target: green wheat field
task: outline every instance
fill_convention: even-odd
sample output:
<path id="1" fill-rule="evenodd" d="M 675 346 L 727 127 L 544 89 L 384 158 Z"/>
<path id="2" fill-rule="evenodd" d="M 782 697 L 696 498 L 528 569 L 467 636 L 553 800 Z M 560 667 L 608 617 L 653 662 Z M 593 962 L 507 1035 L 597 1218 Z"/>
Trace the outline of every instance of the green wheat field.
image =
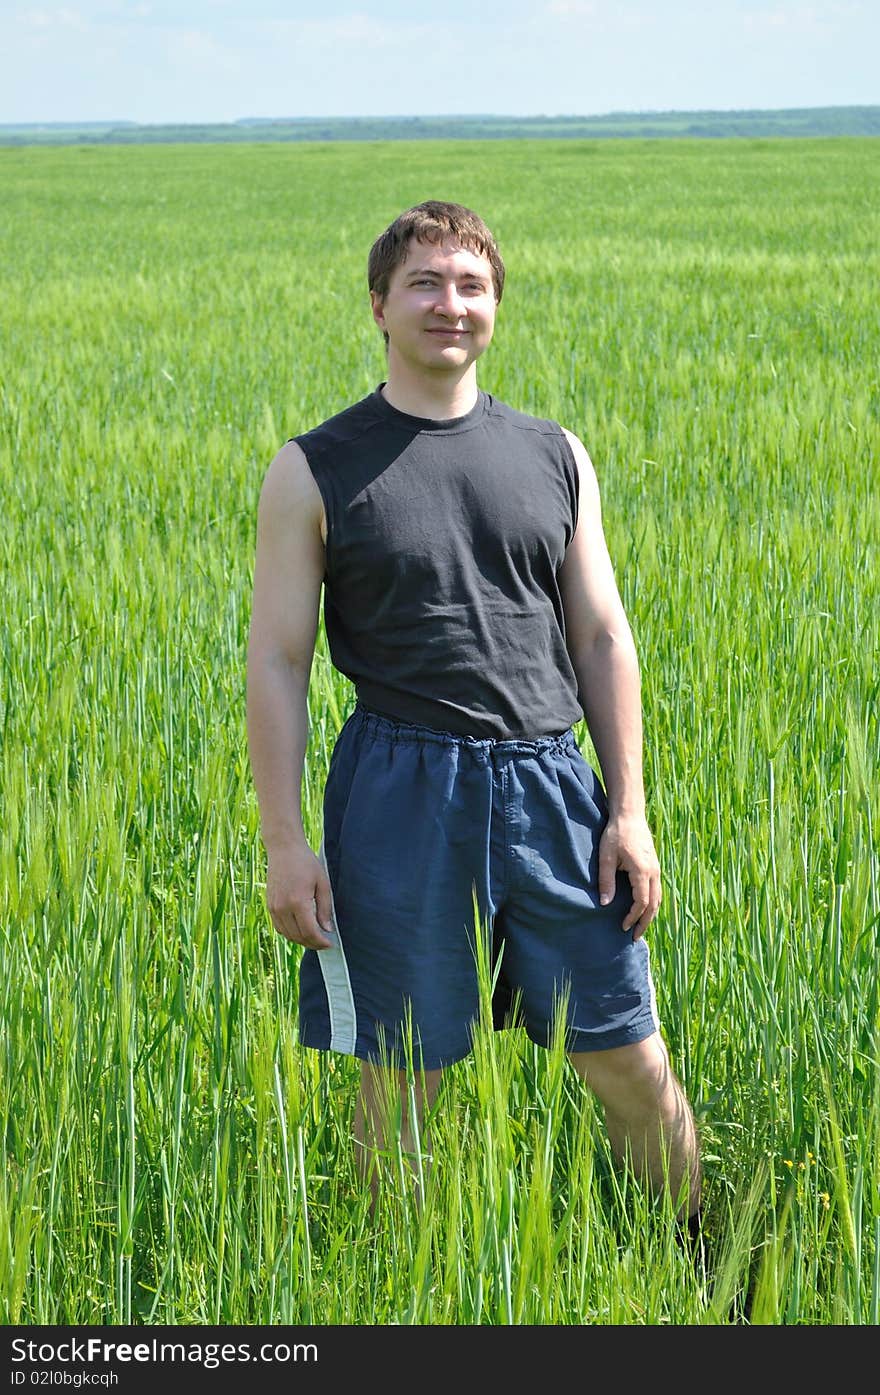
<path id="1" fill-rule="evenodd" d="M 0 477 L 2 484 L 0 911 L 0 1314 L 5 1324 L 876 1324 L 880 1318 L 880 810 L 878 806 L 880 323 L 880 142 L 826 141 L 525 141 L 0 150 Z M 649 935 L 662 1029 L 701 1126 L 711 1264 L 706 1272 L 675 1244 L 669 1204 L 652 1200 L 609 1156 L 600 1112 L 556 1050 L 480 1025 L 473 1057 L 448 1071 L 431 1123 L 432 1166 L 388 1150 L 375 1220 L 351 1154 L 357 1066 L 301 1049 L 295 1041 L 297 952 L 273 933 L 264 902 L 265 864 L 245 742 L 245 665 L 258 489 L 281 443 L 371 390 L 383 377 L 382 341 L 370 319 L 364 266 L 370 242 L 404 206 L 432 196 L 474 205 L 497 232 L 509 273 L 495 342 L 482 363 L 481 386 L 523 410 L 559 420 L 584 438 L 600 478 L 607 536 L 642 662 L 647 796 L 664 874 L 664 902 Z M 321 630 L 312 676 L 304 816 L 317 847 L 323 779 L 336 733 L 354 703 L 350 685 L 332 670 Z"/>

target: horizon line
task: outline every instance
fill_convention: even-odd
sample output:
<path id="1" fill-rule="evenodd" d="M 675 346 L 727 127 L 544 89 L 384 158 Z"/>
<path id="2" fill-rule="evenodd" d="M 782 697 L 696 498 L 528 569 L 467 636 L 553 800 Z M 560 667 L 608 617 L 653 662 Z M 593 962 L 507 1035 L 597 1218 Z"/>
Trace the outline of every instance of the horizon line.
<path id="1" fill-rule="evenodd" d="M 732 115 L 740 113 L 778 113 L 840 111 L 880 111 L 880 103 L 840 103 L 805 106 L 765 107 L 624 108 L 592 113 L 569 112 L 552 114 L 544 113 L 483 112 L 463 113 L 389 113 L 369 115 L 309 114 L 293 116 L 239 116 L 234 118 L 136 119 L 126 117 L 40 120 L 17 121 L 0 119 L 0 129 L 125 126 L 133 127 L 154 126 L 229 126 L 245 124 L 292 124 L 317 121 L 352 122 L 391 121 L 459 121 L 488 120 L 540 121 L 582 121 L 642 117 L 710 115 Z"/>

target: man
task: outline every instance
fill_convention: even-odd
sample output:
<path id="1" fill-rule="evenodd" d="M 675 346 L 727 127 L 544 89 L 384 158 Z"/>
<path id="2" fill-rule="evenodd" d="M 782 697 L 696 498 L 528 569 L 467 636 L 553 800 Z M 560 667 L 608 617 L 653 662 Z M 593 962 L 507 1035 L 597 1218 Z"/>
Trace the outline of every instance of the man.
<path id="1" fill-rule="evenodd" d="M 583 443 L 560 425 L 518 413 L 478 389 L 477 362 L 490 343 L 504 283 L 504 265 L 491 232 L 475 213 L 457 204 L 426 202 L 400 215 L 372 246 L 368 270 L 373 317 L 387 344 L 387 379 L 370 396 L 282 447 L 269 467 L 260 496 L 248 673 L 248 744 L 268 857 L 267 902 L 276 931 L 301 946 L 299 1038 L 304 1045 L 353 1053 L 362 1061 L 355 1134 L 364 1158 L 388 1141 L 387 1087 L 400 1088 L 405 1145 L 419 1124 L 407 1116 L 406 1060 L 415 1064 L 417 1109 L 434 1100 L 443 1068 L 467 1055 L 479 1007 L 474 937 L 490 926 L 500 1026 L 512 1002 L 531 1039 L 547 1045 L 562 1003 L 570 1062 L 601 1100 L 612 1147 L 660 1192 L 667 1185 L 683 1219 L 698 1212 L 700 1175 L 695 1123 L 659 1032 L 644 935 L 660 904 L 660 872 L 644 808 L 640 670 L 603 535 L 597 479 Z M 323 583 L 330 657 L 354 682 L 358 700 L 334 747 L 324 795 L 324 834 L 318 856 L 305 841 L 299 789 L 307 741 L 307 694 Z M 585 715 L 606 788 L 580 754 L 570 728 Z"/>

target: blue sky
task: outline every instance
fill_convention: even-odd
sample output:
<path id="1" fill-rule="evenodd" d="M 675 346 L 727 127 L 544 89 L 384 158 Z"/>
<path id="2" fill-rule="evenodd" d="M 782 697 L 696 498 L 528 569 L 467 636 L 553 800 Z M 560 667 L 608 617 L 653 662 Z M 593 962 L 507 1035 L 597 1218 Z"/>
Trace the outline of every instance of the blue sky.
<path id="1" fill-rule="evenodd" d="M 624 111 L 806 107 L 880 103 L 880 0 L 533 0 L 446 0 L 436 5 L 390 0 L 321 0 L 311 4 L 224 0 L 73 0 L 61 5 L 0 0 L 0 123 L 129 119 L 142 122 L 213 122 L 243 117 L 410 114 L 589 114 Z"/>

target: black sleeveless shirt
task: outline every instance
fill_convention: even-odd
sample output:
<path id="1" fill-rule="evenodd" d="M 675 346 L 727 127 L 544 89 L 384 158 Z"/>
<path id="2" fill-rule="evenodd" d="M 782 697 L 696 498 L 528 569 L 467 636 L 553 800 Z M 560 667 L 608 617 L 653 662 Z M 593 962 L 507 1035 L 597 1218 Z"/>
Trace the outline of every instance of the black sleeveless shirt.
<path id="1" fill-rule="evenodd" d="M 472 411 L 444 422 L 413 417 L 390 406 L 380 389 L 297 438 L 323 498 L 327 528 L 324 618 L 331 658 L 336 668 L 353 680 L 359 700 L 367 707 L 397 719 L 466 736 L 529 739 L 561 733 L 583 715 L 568 651 L 557 575 L 577 520 L 578 476 L 571 448 L 558 424 L 521 414 L 481 391 Z"/>

